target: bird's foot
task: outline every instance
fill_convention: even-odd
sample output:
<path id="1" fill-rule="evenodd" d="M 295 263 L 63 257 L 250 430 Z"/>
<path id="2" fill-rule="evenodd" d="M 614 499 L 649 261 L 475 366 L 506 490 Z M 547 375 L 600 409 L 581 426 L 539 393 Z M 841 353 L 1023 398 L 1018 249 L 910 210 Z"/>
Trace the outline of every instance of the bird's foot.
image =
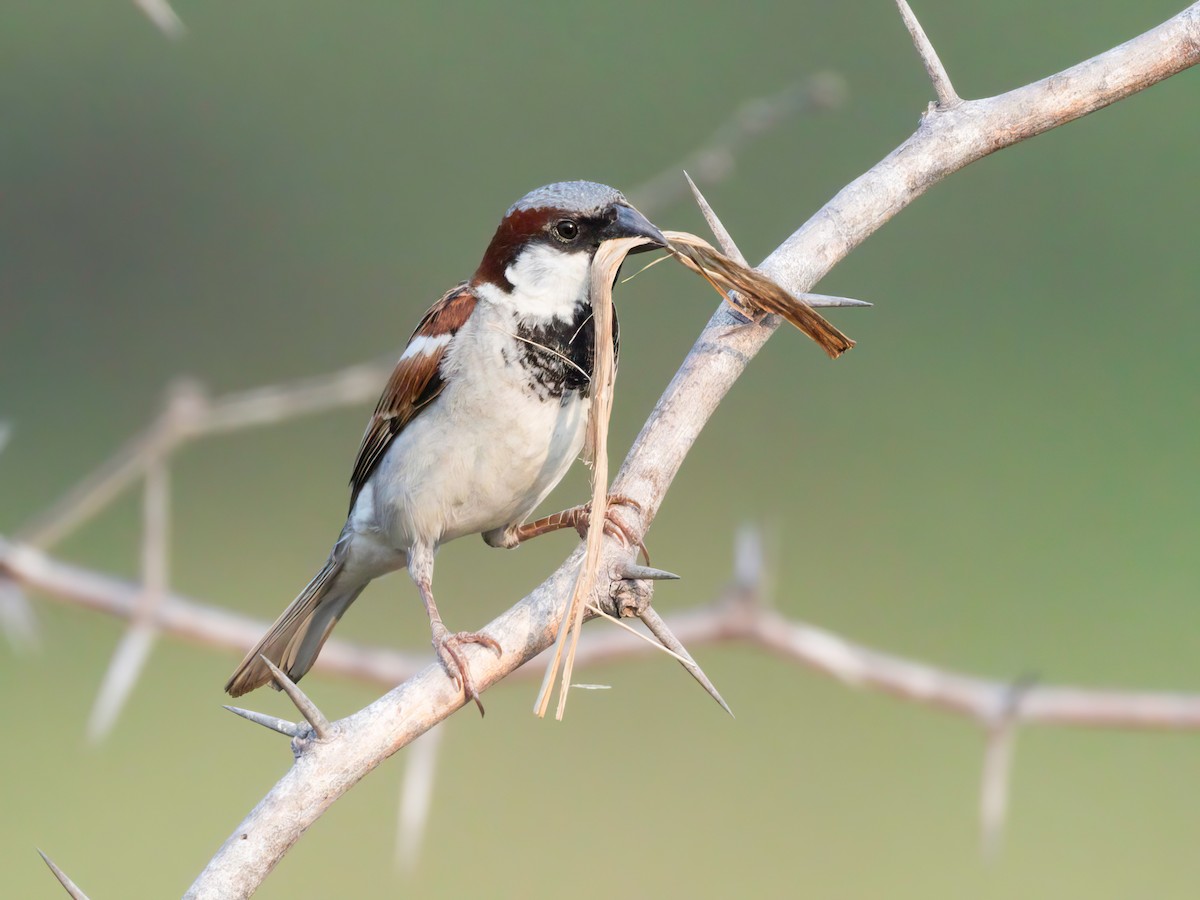
<path id="1" fill-rule="evenodd" d="M 465 659 L 462 654 L 462 646 L 466 644 L 481 644 L 501 655 L 501 645 L 493 638 L 480 632 L 465 632 L 451 633 L 439 622 L 432 625 L 432 643 L 443 667 L 456 686 L 461 688 L 466 698 L 475 702 L 482 717 L 485 711 L 473 682 Z"/>
<path id="2" fill-rule="evenodd" d="M 640 515 L 643 511 L 641 504 L 625 495 L 613 494 L 607 496 L 604 526 L 604 532 L 621 540 L 626 546 L 637 547 L 648 565 L 650 561 L 649 553 L 643 541 L 615 512 L 617 507 L 622 506 L 630 507 Z M 575 527 L 581 538 L 586 539 L 591 519 L 591 503 L 589 502 L 575 508 L 578 512 L 578 519 L 575 523 Z"/>
<path id="3" fill-rule="evenodd" d="M 513 545 L 550 532 L 570 527 L 575 529 L 582 539 L 586 539 L 591 520 L 591 503 L 589 502 L 517 527 L 513 532 Z M 642 512 L 641 504 L 625 495 L 613 494 L 607 498 L 604 526 L 605 533 L 622 541 L 626 546 L 637 547 L 648 564 L 650 560 L 645 544 L 636 534 L 634 530 L 615 513 L 618 506 L 632 507 L 638 513 Z"/>

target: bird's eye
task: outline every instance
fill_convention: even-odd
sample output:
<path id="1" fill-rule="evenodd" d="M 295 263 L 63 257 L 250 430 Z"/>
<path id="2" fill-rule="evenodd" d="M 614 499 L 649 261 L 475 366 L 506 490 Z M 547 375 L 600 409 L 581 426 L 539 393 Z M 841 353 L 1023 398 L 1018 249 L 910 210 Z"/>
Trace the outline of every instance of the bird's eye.
<path id="1" fill-rule="evenodd" d="M 553 232 L 556 237 L 565 242 L 570 242 L 576 239 L 579 234 L 579 227 L 577 223 L 570 219 L 561 219 L 553 227 Z"/>

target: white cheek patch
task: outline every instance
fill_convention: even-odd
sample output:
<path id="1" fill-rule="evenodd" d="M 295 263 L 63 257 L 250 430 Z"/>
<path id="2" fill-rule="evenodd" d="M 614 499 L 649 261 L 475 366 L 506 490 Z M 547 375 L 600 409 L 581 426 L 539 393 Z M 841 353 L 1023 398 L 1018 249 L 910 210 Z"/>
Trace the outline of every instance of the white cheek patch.
<path id="1" fill-rule="evenodd" d="M 422 335 L 414 336 L 400 357 L 400 362 L 421 355 L 432 355 L 445 347 L 451 339 L 450 333 L 431 336 Z"/>
<path id="2" fill-rule="evenodd" d="M 521 296 L 519 313 L 523 315 L 572 320 L 578 302 L 587 298 L 588 282 L 591 259 L 588 253 L 582 251 L 568 252 L 543 244 L 536 244 L 523 250 L 512 265 L 507 268 L 505 276 L 514 287 L 512 294 Z"/>

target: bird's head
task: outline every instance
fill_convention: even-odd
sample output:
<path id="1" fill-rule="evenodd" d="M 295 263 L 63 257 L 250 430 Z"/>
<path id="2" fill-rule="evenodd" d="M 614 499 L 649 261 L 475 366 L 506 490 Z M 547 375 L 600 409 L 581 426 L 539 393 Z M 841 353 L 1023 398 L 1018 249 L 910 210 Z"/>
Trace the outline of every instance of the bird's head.
<path id="1" fill-rule="evenodd" d="M 474 276 L 474 284 L 488 284 L 509 295 L 517 292 L 530 297 L 543 297 L 548 301 L 572 303 L 587 296 L 587 283 L 591 262 L 600 244 L 608 240 L 641 235 L 652 242 L 638 250 L 667 246 L 662 233 L 626 200 L 620 192 L 605 185 L 581 180 L 548 184 L 529 193 L 507 210 Z"/>

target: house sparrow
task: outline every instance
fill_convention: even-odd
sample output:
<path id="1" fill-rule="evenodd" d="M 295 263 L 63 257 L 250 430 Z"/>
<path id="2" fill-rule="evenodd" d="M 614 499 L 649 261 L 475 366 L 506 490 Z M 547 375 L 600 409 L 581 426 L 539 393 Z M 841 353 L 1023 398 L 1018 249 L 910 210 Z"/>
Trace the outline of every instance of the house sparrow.
<path id="1" fill-rule="evenodd" d="M 546 185 L 528 194 L 507 210 L 472 279 L 449 290 L 424 316 L 401 355 L 367 427 L 353 467 L 349 516 L 327 562 L 241 663 L 224 688 L 235 698 L 273 680 L 260 655 L 272 660 L 295 681 L 309 670 L 336 623 L 372 579 L 406 566 L 425 604 L 437 657 L 468 698 L 480 703 L 460 648 L 471 642 L 499 651 L 497 641 L 481 633 L 447 631 L 430 591 L 435 553 L 442 542 L 478 532 L 489 545 L 506 548 L 554 528 L 587 523 L 583 507 L 526 524 L 529 515 L 562 478 L 582 448 L 589 414 L 594 347 L 589 277 L 595 251 L 605 240 L 635 236 L 647 238 L 646 250 L 667 245 L 664 236 L 616 190 L 597 183 L 576 181 Z"/>

